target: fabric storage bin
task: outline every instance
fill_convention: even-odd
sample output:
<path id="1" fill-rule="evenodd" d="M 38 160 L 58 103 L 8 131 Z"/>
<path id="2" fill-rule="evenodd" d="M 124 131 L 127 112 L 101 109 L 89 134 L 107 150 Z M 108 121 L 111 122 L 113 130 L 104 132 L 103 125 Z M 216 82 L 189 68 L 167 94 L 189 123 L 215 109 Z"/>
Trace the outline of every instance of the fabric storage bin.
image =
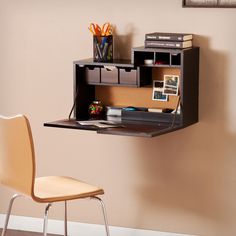
<path id="1" fill-rule="evenodd" d="M 119 70 L 120 74 L 119 72 L 120 78 L 120 84 L 132 85 L 136 85 L 137 83 L 137 71 L 136 69 L 126 68 L 124 69 L 120 68 Z"/>
<path id="2" fill-rule="evenodd" d="M 118 70 L 119 69 L 115 68 L 111 70 L 105 68 L 101 68 L 101 83 L 112 84 L 118 84 Z"/>
<path id="3" fill-rule="evenodd" d="M 99 84 L 100 82 L 100 68 L 98 67 L 86 67 L 85 70 L 85 78 L 87 83 L 90 84 Z"/>

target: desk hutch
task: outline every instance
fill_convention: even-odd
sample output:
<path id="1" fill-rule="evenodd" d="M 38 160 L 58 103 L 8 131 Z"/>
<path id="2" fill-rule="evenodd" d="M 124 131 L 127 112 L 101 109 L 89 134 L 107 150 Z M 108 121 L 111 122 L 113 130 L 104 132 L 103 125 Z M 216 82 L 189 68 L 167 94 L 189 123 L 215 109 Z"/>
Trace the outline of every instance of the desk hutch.
<path id="1" fill-rule="evenodd" d="M 198 122 L 198 104 L 199 82 L 199 47 L 183 49 L 174 49 L 154 48 L 136 47 L 132 49 L 131 60 L 114 60 L 108 63 L 102 62 L 94 62 L 93 59 L 74 61 L 74 118 L 44 123 L 48 127 L 68 128 L 82 130 L 93 130 L 100 134 L 107 134 L 146 137 L 152 137 L 178 130 L 186 127 Z M 100 128 L 93 126 L 81 125 L 76 121 L 89 119 L 88 112 L 89 105 L 96 99 L 101 101 L 106 106 L 115 106 L 127 107 L 129 106 L 147 108 L 171 109 L 175 111 L 171 113 L 159 112 L 149 112 L 143 109 L 132 111 L 122 109 L 122 115 L 116 122 L 121 125 L 118 127 L 104 128 Z M 168 101 L 157 101 L 152 99 L 153 80 L 163 80 L 164 75 L 179 75 L 179 96 L 169 96 Z M 154 62 L 152 65 L 145 65 L 143 61 L 150 58 Z M 107 66 L 115 68 L 112 70 L 106 70 Z M 159 61 L 163 63 L 155 63 Z"/>

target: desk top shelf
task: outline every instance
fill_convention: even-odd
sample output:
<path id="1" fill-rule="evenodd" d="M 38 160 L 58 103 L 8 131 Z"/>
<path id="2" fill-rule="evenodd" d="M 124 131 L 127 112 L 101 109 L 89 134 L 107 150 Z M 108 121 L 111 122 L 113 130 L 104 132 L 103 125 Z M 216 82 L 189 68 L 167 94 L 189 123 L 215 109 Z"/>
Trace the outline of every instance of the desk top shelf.
<path id="1" fill-rule="evenodd" d="M 80 60 L 74 61 L 75 66 L 76 65 L 85 66 L 107 66 L 124 67 L 134 67 L 134 66 L 131 62 L 131 60 L 121 59 L 115 59 L 111 62 L 94 62 L 93 58 L 89 58 L 87 59 Z"/>
<path id="2" fill-rule="evenodd" d="M 131 49 L 131 60 L 114 60 L 108 63 L 102 62 L 94 62 L 93 59 L 87 59 L 74 61 L 74 115 L 72 119 L 66 119 L 49 122 L 43 124 L 48 127 L 64 128 L 95 131 L 100 134 L 107 134 L 142 137 L 153 137 L 178 130 L 186 127 L 198 122 L 199 62 L 199 48 L 195 47 L 186 49 L 170 49 L 137 47 Z M 100 100 L 105 107 L 118 107 L 125 108 L 130 106 L 144 109 L 132 111 L 121 109 L 121 115 L 115 120 L 120 127 L 102 128 L 81 125 L 76 121 L 81 120 L 85 121 L 89 120 L 88 107 L 95 100 Z M 179 80 L 178 89 L 178 96 L 168 96 L 168 100 L 157 100 L 153 98 L 154 81 L 163 81 L 164 75 L 169 75 L 178 76 Z M 151 60 L 153 64 L 145 65 L 145 60 Z M 106 113 L 103 118 L 105 120 L 112 118 Z M 174 112 L 170 113 L 166 113 L 167 110 Z M 107 67 L 113 68 L 109 71 Z"/>

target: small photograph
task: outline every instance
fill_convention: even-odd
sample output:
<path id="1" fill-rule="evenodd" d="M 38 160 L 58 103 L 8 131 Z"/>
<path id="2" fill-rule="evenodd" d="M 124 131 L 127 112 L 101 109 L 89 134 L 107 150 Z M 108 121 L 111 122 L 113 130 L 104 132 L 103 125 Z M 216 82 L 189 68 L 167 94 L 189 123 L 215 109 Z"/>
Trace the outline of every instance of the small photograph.
<path id="1" fill-rule="evenodd" d="M 164 75 L 164 87 L 168 86 L 171 87 L 176 87 L 174 88 L 178 87 L 179 81 L 179 76 L 175 75 Z"/>
<path id="2" fill-rule="evenodd" d="M 154 80 L 153 83 L 153 87 L 156 88 L 163 88 L 164 86 L 164 81 L 160 80 Z"/>
<path id="3" fill-rule="evenodd" d="M 163 94 L 166 95 L 172 95 L 177 96 L 178 94 L 179 80 L 179 76 L 177 75 L 164 75 L 164 81 Z"/>
<path id="4" fill-rule="evenodd" d="M 164 88 L 164 81 L 162 80 L 154 80 L 153 83 L 153 89 L 152 100 L 163 101 L 167 101 L 168 99 L 168 95 L 163 94 Z"/>
<path id="5" fill-rule="evenodd" d="M 168 100 L 168 96 L 164 94 L 163 95 L 163 90 L 153 90 L 153 99 L 152 97 L 153 100 L 162 101 L 167 101 Z"/>
<path id="6" fill-rule="evenodd" d="M 177 96 L 178 94 L 178 89 L 172 88 L 167 88 L 169 87 L 165 88 L 164 87 L 164 91 L 163 94 L 166 95 L 173 95 Z"/>

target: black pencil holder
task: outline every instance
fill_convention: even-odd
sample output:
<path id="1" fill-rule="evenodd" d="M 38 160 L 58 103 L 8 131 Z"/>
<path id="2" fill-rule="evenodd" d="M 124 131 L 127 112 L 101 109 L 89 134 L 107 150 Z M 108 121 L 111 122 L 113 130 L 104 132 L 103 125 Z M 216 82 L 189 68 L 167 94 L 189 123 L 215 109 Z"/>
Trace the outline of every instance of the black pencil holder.
<path id="1" fill-rule="evenodd" d="M 93 55 L 94 61 L 99 62 L 111 62 L 113 59 L 113 37 L 112 35 L 106 36 L 95 36 L 94 34 L 93 39 Z"/>

